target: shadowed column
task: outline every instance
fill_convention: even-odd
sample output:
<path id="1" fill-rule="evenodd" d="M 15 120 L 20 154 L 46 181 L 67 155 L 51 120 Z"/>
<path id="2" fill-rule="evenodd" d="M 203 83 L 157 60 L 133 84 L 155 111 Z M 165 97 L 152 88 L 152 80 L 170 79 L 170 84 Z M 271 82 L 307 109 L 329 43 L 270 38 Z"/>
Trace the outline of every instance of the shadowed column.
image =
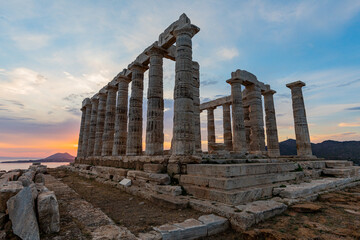
<path id="1" fill-rule="evenodd" d="M 128 85 L 131 81 L 130 78 L 120 75 L 117 80 L 118 82 L 118 90 L 116 110 L 115 123 L 115 132 L 113 148 L 112 153 L 113 156 L 126 155 L 127 133 L 127 123 L 128 101 Z"/>
<path id="2" fill-rule="evenodd" d="M 128 67 L 132 72 L 132 84 L 130 101 L 129 108 L 129 120 L 128 133 L 127 144 L 126 155 L 131 155 L 133 156 L 142 154 L 142 129 L 143 119 L 142 115 L 143 95 L 143 85 L 144 73 L 148 68 L 139 63 L 135 62 Z"/>
<path id="3" fill-rule="evenodd" d="M 94 152 L 95 137 L 96 131 L 97 118 L 98 104 L 99 100 L 97 95 L 95 95 L 95 96 L 91 98 L 91 102 L 92 106 L 91 115 L 90 126 L 88 143 L 87 152 L 87 156 L 93 156 Z"/>
<path id="4" fill-rule="evenodd" d="M 85 125 L 86 108 L 83 105 L 81 109 L 82 113 L 81 122 L 79 135 L 78 144 L 77 157 L 81 157 L 82 155 L 82 148 L 83 136 Z"/>
<path id="5" fill-rule="evenodd" d="M 249 111 L 249 104 L 247 98 L 247 91 L 245 88 L 242 93 L 243 106 L 244 116 L 244 122 L 246 138 L 246 143 L 247 149 L 250 149 L 250 139 L 251 129 Z"/>
<path id="6" fill-rule="evenodd" d="M 104 129 L 105 117 L 106 111 L 106 107 L 107 91 L 104 87 L 99 93 L 99 99 L 97 115 L 96 131 L 95 138 L 94 152 L 93 156 L 101 156 L 102 146 L 103 141 L 102 140 Z"/>
<path id="7" fill-rule="evenodd" d="M 201 136 L 200 115 L 200 90 L 199 92 L 200 86 L 200 77 L 199 70 L 200 66 L 197 62 L 193 61 L 193 98 L 194 114 L 194 118 L 193 122 L 194 126 L 195 146 L 195 150 L 198 154 L 202 152 L 201 147 Z"/>
<path id="8" fill-rule="evenodd" d="M 286 86 L 291 89 L 292 98 L 292 102 L 294 121 L 296 138 L 297 152 L 297 156 L 312 156 L 312 152 L 310 139 L 309 132 L 306 115 L 304 101 L 302 91 L 302 87 L 305 86 L 305 83 L 301 81 L 297 81 L 292 83 L 287 84 Z"/>
<path id="9" fill-rule="evenodd" d="M 231 120 L 230 107 L 230 103 L 227 103 L 222 105 L 223 111 L 223 134 L 224 140 L 225 150 L 230 151 L 228 152 L 233 151 L 232 142 L 232 137 Z"/>
<path id="10" fill-rule="evenodd" d="M 91 112 L 91 102 L 89 98 L 86 98 L 83 103 L 83 107 L 84 105 L 86 109 L 85 122 L 83 135 L 82 146 L 82 156 L 85 157 L 87 156 L 87 151 L 89 132 L 90 128 Z"/>
<path id="11" fill-rule="evenodd" d="M 103 137 L 102 139 L 103 143 L 102 147 L 102 151 L 101 155 L 104 156 L 111 156 L 113 147 L 114 135 L 115 116 L 116 104 L 116 97 L 117 87 L 109 83 L 107 86 L 108 93 L 107 95 L 105 120 Z"/>
<path id="12" fill-rule="evenodd" d="M 270 157 L 276 157 L 280 156 L 278 137 L 275 109 L 273 95 L 277 92 L 273 90 L 268 90 L 263 92 L 264 99 L 265 113 L 266 128 L 267 142 L 267 152 Z"/>
<path id="13" fill-rule="evenodd" d="M 213 150 L 213 145 L 214 145 L 216 141 L 215 132 L 215 128 L 214 111 L 215 107 L 211 108 L 207 108 L 207 121 L 208 139 L 208 152 L 211 153 L 214 149 Z"/>

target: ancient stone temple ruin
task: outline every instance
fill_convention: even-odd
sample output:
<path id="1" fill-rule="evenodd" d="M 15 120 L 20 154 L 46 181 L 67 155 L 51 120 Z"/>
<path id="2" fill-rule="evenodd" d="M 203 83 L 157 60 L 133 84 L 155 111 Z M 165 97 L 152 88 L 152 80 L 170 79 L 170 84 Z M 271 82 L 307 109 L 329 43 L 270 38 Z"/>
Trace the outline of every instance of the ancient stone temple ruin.
<path id="1" fill-rule="evenodd" d="M 284 211 L 289 204 L 306 199 L 315 199 L 320 192 L 348 186 L 359 180 L 359 168 L 352 166 L 352 162 L 317 159 L 312 153 L 302 89 L 305 83 L 298 81 L 286 85 L 291 91 L 297 150 L 297 156 L 280 156 L 274 99 L 275 91 L 267 84 L 258 80 L 255 75 L 244 70 L 235 70 L 226 82 L 232 87 L 228 96 L 200 104 L 200 66 L 194 59 L 192 53 L 192 40 L 200 29 L 191 23 L 189 18 L 184 14 L 159 35 L 159 39 L 145 49 L 139 56 L 92 97 L 84 99 L 81 109 L 82 113 L 77 156 L 75 165 L 69 168 L 87 177 L 104 179 L 104 182 L 111 182 L 128 192 L 157 201 L 164 201 L 179 207 L 191 207 L 201 211 L 220 215 L 228 219 L 234 229 L 245 229 L 253 224 Z M 175 61 L 173 135 L 170 151 L 164 149 L 163 57 Z M 216 143 L 215 136 L 214 109 L 222 106 L 224 143 Z M 201 148 L 200 115 L 202 111 L 207 111 L 208 151 L 204 153 Z M 143 109 L 144 75 L 147 71 L 149 75 L 147 94 L 146 135 L 143 137 Z M 172 227 L 158 228 L 163 236 L 172 236 Z M 129 91 L 129 83 L 131 83 L 131 93 L 128 103 Z M 143 138 L 146 144 L 143 152 Z M 118 182 L 127 180 L 125 185 Z"/>

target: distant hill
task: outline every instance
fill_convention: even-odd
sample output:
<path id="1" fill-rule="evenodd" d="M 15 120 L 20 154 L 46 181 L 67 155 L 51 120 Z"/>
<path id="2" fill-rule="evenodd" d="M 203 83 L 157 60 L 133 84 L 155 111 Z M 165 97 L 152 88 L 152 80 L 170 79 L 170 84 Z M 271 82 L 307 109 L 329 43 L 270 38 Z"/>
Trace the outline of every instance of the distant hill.
<path id="1" fill-rule="evenodd" d="M 31 160 L 27 160 L 9 161 L 5 161 L 1 163 L 26 163 L 43 162 L 74 162 L 75 159 L 76 158 L 68 153 L 57 153 L 42 159 Z"/>
<path id="2" fill-rule="evenodd" d="M 320 158 L 335 160 L 349 160 L 353 161 L 358 164 L 360 164 L 360 141 L 344 141 L 344 142 L 329 140 L 323 141 L 325 142 L 315 144 L 313 143 L 311 144 L 314 155 Z M 280 155 L 296 155 L 297 151 L 296 150 L 296 141 L 293 139 L 289 139 L 279 143 L 280 151 Z"/>

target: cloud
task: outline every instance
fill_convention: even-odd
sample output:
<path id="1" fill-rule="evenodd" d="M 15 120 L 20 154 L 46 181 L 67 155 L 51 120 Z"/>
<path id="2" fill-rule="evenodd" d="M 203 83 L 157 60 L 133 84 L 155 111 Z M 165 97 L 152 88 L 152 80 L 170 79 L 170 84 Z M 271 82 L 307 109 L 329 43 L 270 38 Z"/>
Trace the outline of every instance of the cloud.
<path id="1" fill-rule="evenodd" d="M 351 85 L 355 83 L 360 82 L 360 79 L 355 79 L 357 80 L 350 81 L 337 85 L 337 87 L 343 87 Z"/>
<path id="2" fill-rule="evenodd" d="M 338 126 L 341 127 L 360 127 L 360 122 L 347 123 L 343 122 L 341 123 L 339 123 Z"/>
<path id="3" fill-rule="evenodd" d="M 206 81 L 201 81 L 200 85 L 201 83 L 201 86 L 209 86 L 217 84 L 217 81 L 213 80 L 210 80 Z"/>
<path id="4" fill-rule="evenodd" d="M 360 110 L 360 106 L 358 107 L 345 108 L 345 110 L 355 111 L 359 111 Z"/>
<path id="5" fill-rule="evenodd" d="M 48 35 L 44 34 L 22 34 L 17 33 L 16 35 L 12 37 L 13 41 L 15 41 L 16 45 L 20 48 L 27 51 L 34 50 L 38 50 L 47 46 L 49 43 L 51 39 L 52 38 Z"/>
<path id="6" fill-rule="evenodd" d="M 238 56 L 239 56 L 239 52 L 237 48 L 233 47 L 234 48 L 229 48 L 223 47 L 217 51 L 217 55 L 220 59 L 221 60 L 230 60 Z"/>

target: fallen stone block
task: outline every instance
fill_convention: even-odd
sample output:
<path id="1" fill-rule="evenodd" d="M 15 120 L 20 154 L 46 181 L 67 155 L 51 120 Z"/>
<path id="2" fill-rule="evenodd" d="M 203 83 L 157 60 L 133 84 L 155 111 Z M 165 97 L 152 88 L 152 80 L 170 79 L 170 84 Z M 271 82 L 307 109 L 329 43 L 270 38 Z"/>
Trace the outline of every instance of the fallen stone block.
<path id="1" fill-rule="evenodd" d="M 205 225 L 201 222 L 195 219 L 188 219 L 181 223 L 175 223 L 174 225 L 181 228 L 181 239 L 189 239 L 189 240 L 207 236 L 207 226 Z"/>
<path id="2" fill-rule="evenodd" d="M 25 187 L 29 186 L 32 182 L 32 180 L 28 177 L 24 175 L 23 175 L 19 177 L 18 180 L 19 181 L 21 182 L 24 187 Z"/>
<path id="3" fill-rule="evenodd" d="M 129 179 L 125 178 L 123 180 L 119 182 L 119 184 L 125 186 L 126 187 L 130 187 L 132 183 L 133 182 Z"/>
<path id="4" fill-rule="evenodd" d="M 14 233 L 22 239 L 25 240 L 39 240 L 40 238 L 39 233 L 39 229 L 36 216 L 34 209 L 35 208 L 34 203 L 32 196 L 31 187 L 25 187 L 17 194 L 9 199 L 7 203 L 8 213 L 9 211 L 9 217 L 12 223 L 12 228 Z"/>
<path id="5" fill-rule="evenodd" d="M 45 183 L 45 181 L 44 174 L 40 173 L 36 174 L 34 181 L 36 183 Z"/>
<path id="6" fill-rule="evenodd" d="M 151 231 L 147 233 L 139 233 L 139 239 L 144 240 L 162 240 L 162 236 L 161 233 L 155 231 Z"/>
<path id="7" fill-rule="evenodd" d="M 43 192 L 38 195 L 37 202 L 37 207 L 39 219 L 39 226 L 42 231 L 46 233 L 55 233 L 60 231 L 60 221 L 59 208 L 57 200 L 54 192 L 53 191 L 49 191 L 47 192 Z"/>
<path id="8" fill-rule="evenodd" d="M 27 177 L 32 181 L 33 181 L 36 173 L 36 171 L 29 169 L 31 170 L 28 170 L 22 175 Z"/>
<path id="9" fill-rule="evenodd" d="M 23 184 L 19 181 L 11 181 L 4 183 L 0 188 L 0 212 L 5 212 L 6 210 L 6 204 L 9 199 L 14 196 L 23 189 Z"/>
<path id="10" fill-rule="evenodd" d="M 225 231 L 229 226 L 229 222 L 226 218 L 214 215 L 215 214 L 212 214 L 208 215 L 204 215 L 199 217 L 198 220 L 207 226 L 207 236 L 215 235 L 216 234 Z"/>
<path id="11" fill-rule="evenodd" d="M 145 172 L 152 173 L 162 173 L 164 170 L 164 166 L 161 164 L 152 164 L 148 163 L 150 164 L 144 164 L 143 169 Z"/>
<path id="12" fill-rule="evenodd" d="M 230 218 L 229 218 L 232 228 L 237 231 L 242 231 L 246 230 L 256 223 L 256 222 L 254 214 L 249 213 L 245 212 L 233 212 L 235 213 L 230 213 Z"/>
<path id="13" fill-rule="evenodd" d="M 292 206 L 291 205 L 291 209 L 297 212 L 306 213 L 312 213 L 321 211 L 322 207 L 318 205 L 311 203 L 303 203 L 299 204 L 296 204 Z"/>
<path id="14" fill-rule="evenodd" d="M 182 228 L 178 227 L 174 225 L 168 224 L 166 224 L 159 227 L 154 227 L 154 230 L 158 232 L 162 235 L 162 239 L 164 240 L 168 240 L 183 239 L 181 238 L 182 234 Z"/>
<path id="15" fill-rule="evenodd" d="M 13 171 L 3 174 L 0 178 L 0 186 L 5 183 L 9 181 L 15 181 L 20 177 L 21 173 L 20 169 L 19 171 Z"/>

